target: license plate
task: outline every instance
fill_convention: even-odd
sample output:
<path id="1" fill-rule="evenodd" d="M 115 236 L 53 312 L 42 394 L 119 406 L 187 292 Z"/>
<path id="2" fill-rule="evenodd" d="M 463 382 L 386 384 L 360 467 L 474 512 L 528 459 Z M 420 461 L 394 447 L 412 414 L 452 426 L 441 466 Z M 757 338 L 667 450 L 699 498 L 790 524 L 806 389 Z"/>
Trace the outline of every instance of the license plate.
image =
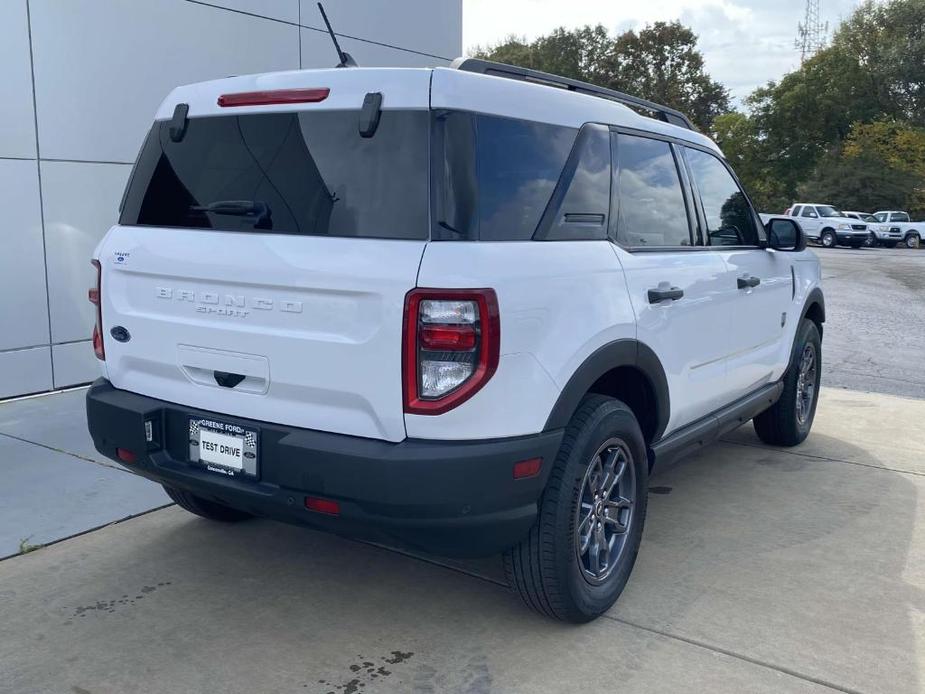
<path id="1" fill-rule="evenodd" d="M 231 476 L 244 475 L 257 476 L 257 446 L 258 436 L 257 431 L 244 428 L 237 425 L 199 418 L 190 418 L 189 423 L 189 456 L 191 462 L 204 466 L 211 471 Z"/>

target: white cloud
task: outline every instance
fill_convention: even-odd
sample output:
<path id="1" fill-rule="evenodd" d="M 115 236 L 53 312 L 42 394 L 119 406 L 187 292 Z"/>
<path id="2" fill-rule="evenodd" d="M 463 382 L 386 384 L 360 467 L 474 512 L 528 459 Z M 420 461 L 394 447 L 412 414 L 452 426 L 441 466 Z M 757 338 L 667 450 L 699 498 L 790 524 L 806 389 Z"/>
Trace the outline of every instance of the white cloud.
<path id="1" fill-rule="evenodd" d="M 799 55 L 794 46 L 798 23 L 803 19 L 804 0 L 649 0 L 632 4 L 603 0 L 463 0 L 463 44 L 466 49 L 498 42 L 511 34 L 532 39 L 560 26 L 571 28 L 600 23 L 615 33 L 656 21 L 679 20 L 692 28 L 699 37 L 699 47 L 704 54 L 707 69 L 713 77 L 728 87 L 737 100 L 744 98 L 754 88 L 780 76 L 799 65 Z M 856 0 L 822 0 L 822 16 L 832 27 L 853 9 Z"/>

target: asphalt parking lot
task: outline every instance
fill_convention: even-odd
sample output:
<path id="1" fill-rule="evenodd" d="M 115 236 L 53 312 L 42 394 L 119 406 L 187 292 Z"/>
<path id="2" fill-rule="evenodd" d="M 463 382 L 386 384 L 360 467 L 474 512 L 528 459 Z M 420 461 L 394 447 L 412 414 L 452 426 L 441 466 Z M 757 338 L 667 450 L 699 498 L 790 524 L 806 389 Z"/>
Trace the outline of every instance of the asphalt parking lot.
<path id="1" fill-rule="evenodd" d="M 823 382 L 826 386 L 925 398 L 925 260 L 925 251 L 900 248 L 849 249 L 845 248 L 825 249 L 813 247 L 822 262 L 827 318 L 824 347 Z"/>
<path id="2" fill-rule="evenodd" d="M 924 352 L 925 252 L 835 249 L 817 251 L 823 260 L 828 316 L 824 345 L 824 388 L 813 433 L 801 447 L 785 451 L 761 446 L 748 424 L 686 463 L 653 478 L 643 550 L 623 597 L 604 618 L 583 627 L 564 626 L 531 614 L 502 583 L 498 557 L 469 563 L 408 554 L 261 520 L 235 525 L 215 525 L 170 506 L 0 562 L 0 692 L 65 692 L 69 694 L 142 692 L 561 692 L 579 689 L 650 692 L 922 692 L 925 682 L 925 438 L 919 435 L 925 413 L 925 381 L 915 367 Z M 19 431 L 18 442 L 76 458 L 72 464 L 97 468 L 74 414 L 75 393 L 49 397 L 46 409 L 61 411 L 40 427 L 31 411 L 7 419 L 0 403 L 0 442 Z M 102 504 L 107 496 L 87 494 L 85 504 Z"/>

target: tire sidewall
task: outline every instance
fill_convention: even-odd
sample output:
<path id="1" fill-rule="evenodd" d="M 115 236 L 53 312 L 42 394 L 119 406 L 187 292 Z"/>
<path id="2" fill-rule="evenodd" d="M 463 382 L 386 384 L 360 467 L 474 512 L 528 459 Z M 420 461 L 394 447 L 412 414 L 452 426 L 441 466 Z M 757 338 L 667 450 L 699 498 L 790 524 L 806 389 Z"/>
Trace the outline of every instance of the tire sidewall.
<path id="1" fill-rule="evenodd" d="M 793 409 L 794 425 L 801 440 L 805 439 L 811 429 L 819 400 L 821 384 L 822 362 L 821 337 L 815 324 L 809 320 L 804 320 L 799 329 L 792 354 L 790 371 L 787 378 L 787 386 L 782 396 L 791 398 L 791 403 L 795 402 L 797 382 L 799 378 L 800 361 L 805 347 L 808 342 L 812 342 L 815 348 L 816 368 L 815 391 L 809 415 L 802 426 L 797 418 L 795 403 Z"/>
<path id="2" fill-rule="evenodd" d="M 837 245 L 837 241 L 833 232 L 828 231 L 824 231 L 820 238 L 820 242 L 823 247 L 828 248 L 833 248 Z"/>
<path id="3" fill-rule="evenodd" d="M 636 419 L 626 407 L 614 400 L 600 405 L 581 432 L 565 463 L 563 492 L 557 500 L 555 533 L 560 585 L 564 585 L 579 613 L 575 621 L 587 621 L 607 610 L 621 593 L 630 575 L 640 546 L 645 517 L 648 482 L 648 465 L 644 440 Z M 575 546 L 575 532 L 576 514 L 582 482 L 592 457 L 600 446 L 609 438 L 619 438 L 625 443 L 633 459 L 636 497 L 633 518 L 626 544 L 618 566 L 606 581 L 599 585 L 590 584 L 581 573 Z"/>

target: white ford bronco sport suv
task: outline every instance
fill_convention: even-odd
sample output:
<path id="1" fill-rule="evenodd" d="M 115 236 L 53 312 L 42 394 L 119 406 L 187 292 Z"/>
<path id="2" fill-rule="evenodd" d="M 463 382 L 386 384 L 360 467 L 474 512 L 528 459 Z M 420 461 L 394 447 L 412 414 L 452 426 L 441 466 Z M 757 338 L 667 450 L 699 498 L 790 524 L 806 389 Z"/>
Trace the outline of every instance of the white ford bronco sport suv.
<path id="1" fill-rule="evenodd" d="M 99 280 L 89 295 L 98 308 L 93 341 L 103 375 L 87 393 L 88 426 L 97 449 L 137 474 L 163 484 L 177 505 L 221 522 L 263 516 L 450 555 L 503 554 L 510 583 L 534 610 L 575 623 L 592 619 L 611 607 L 629 577 L 643 535 L 649 474 L 753 418 L 759 437 L 770 444 L 794 446 L 809 433 L 818 399 L 824 306 L 819 265 L 792 219 L 772 217 L 764 227 L 719 150 L 680 113 L 630 96 L 528 70 L 469 59 L 438 69 L 330 69 L 236 77 L 177 88 L 160 107 L 125 191 L 119 220 L 94 251 Z"/>

